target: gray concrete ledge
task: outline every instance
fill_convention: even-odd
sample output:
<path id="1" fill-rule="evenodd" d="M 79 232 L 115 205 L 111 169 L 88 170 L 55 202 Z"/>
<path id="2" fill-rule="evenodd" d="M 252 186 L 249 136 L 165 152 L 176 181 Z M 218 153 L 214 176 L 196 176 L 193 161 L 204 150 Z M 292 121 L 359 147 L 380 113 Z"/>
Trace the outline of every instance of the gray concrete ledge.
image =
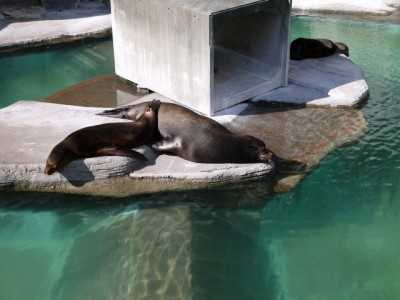
<path id="1" fill-rule="evenodd" d="M 272 165 L 262 164 L 200 164 L 189 162 L 180 158 L 166 155 L 160 155 L 148 146 L 143 146 L 136 149 L 148 158 L 148 162 L 141 162 L 125 157 L 100 157 L 75 160 L 59 173 L 48 176 L 43 173 L 45 161 L 53 147 L 70 133 L 80 128 L 97 124 L 127 121 L 97 116 L 94 114 L 103 110 L 103 108 L 90 108 L 29 101 L 20 101 L 6 108 L 0 110 L 0 125 L 3 129 L 0 133 L 0 151 L 2 155 L 0 159 L 0 189 L 29 190 L 67 192 L 121 196 L 129 194 L 140 194 L 158 191 L 181 189 L 192 189 L 210 184 L 258 178 L 269 175 L 273 169 Z M 118 191 L 111 187 L 119 186 Z"/>
<path id="2" fill-rule="evenodd" d="M 111 36 L 111 15 L 105 12 L 91 11 L 87 12 L 77 9 L 75 10 L 68 10 L 61 12 L 52 12 L 46 15 L 47 19 L 43 20 L 20 22 L 13 22 L 0 20 L 0 51 L 10 51 L 27 47 L 39 46 L 49 44 L 68 42 L 91 37 L 102 37 Z"/>
<path id="3" fill-rule="evenodd" d="M 334 0 L 336 1 L 328 0 L 293 0 L 292 7 L 294 11 L 322 12 L 333 13 L 361 14 L 374 15 L 388 15 L 392 13 L 396 10 L 396 6 L 400 6 L 400 1 L 396 0 L 355 0 L 351 1 L 345 0 Z"/>

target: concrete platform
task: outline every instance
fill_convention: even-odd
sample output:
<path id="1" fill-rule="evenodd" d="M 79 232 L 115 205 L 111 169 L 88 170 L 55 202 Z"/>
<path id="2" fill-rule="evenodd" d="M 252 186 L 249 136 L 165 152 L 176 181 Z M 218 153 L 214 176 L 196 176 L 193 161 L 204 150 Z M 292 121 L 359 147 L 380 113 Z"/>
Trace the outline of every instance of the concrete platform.
<path id="1" fill-rule="evenodd" d="M 164 101 L 172 101 L 160 95 L 138 92 L 135 86 L 119 79 L 114 74 L 89 80 L 48 97 L 43 101 L 57 104 L 22 101 L 0 110 L 0 123 L 3 129 L 0 133 L 0 150 L 2 154 L 0 161 L 0 189 L 52 191 L 72 193 L 123 196 L 165 191 L 202 188 L 217 184 L 233 183 L 238 181 L 262 178 L 272 178 L 272 166 L 261 164 L 239 165 L 230 164 L 224 165 L 195 164 L 176 157 L 158 154 L 145 145 L 140 149 L 150 160 L 145 164 L 123 157 L 101 157 L 75 161 L 61 173 L 50 176 L 43 174 L 44 163 L 52 148 L 69 133 L 82 127 L 119 120 L 96 116 L 96 112 L 135 101 L 158 98 Z M 314 169 L 326 154 L 345 143 L 356 140 L 365 133 L 367 126 L 361 111 L 348 107 L 357 107 L 368 97 L 368 89 L 362 71 L 348 59 L 340 56 L 334 56 L 324 59 L 290 62 L 289 83 L 287 87 L 275 90 L 253 99 L 256 103 L 243 103 L 221 112 L 214 118 L 234 131 L 253 135 L 262 139 L 270 149 L 283 158 L 295 160 L 307 164 L 306 173 L 294 174 L 287 170 L 278 170 L 273 182 L 275 191 L 283 191 L 293 189 L 307 173 Z M 110 15 L 81 15 L 71 12 L 43 21 L 16 23 L 0 21 L 0 51 L 69 40 L 100 34 L 109 34 L 111 27 Z M 267 102 L 293 103 L 303 107 L 278 107 Z M 346 107 L 346 109 L 332 109 L 327 107 Z M 75 106 L 58 104 L 74 104 Z"/>
<path id="2" fill-rule="evenodd" d="M 43 20 L 39 20 L 19 22 L 4 20 L 0 20 L 0 52 L 9 51 L 29 47 L 73 41 L 85 38 L 94 37 L 102 37 L 111 36 L 111 16 L 109 10 L 105 8 L 103 9 L 74 9 L 49 12 L 45 15 Z"/>
<path id="3" fill-rule="evenodd" d="M 286 191 L 294 188 L 307 173 L 314 169 L 326 154 L 345 143 L 356 140 L 365 133 L 367 126 L 361 111 L 355 109 L 303 108 L 278 107 L 269 105 L 263 102 L 240 104 L 222 112 L 213 118 L 234 131 L 253 135 L 263 140 L 269 148 L 283 158 L 294 160 L 307 164 L 307 170 L 301 173 L 284 170 L 277 170 L 277 174 L 272 178 L 272 166 L 264 164 L 198 164 L 186 161 L 178 157 L 158 154 L 146 145 L 138 149 L 150 160 L 144 163 L 125 157 L 104 157 L 76 160 L 61 172 L 48 176 L 43 173 L 45 161 L 52 148 L 68 134 L 82 127 L 109 122 L 126 122 L 124 121 L 94 115 L 105 108 L 86 107 L 27 101 L 21 101 L 0 110 L 0 124 L 3 129 L 0 133 L 0 150 L 2 154 L 0 161 L 0 190 L 53 191 L 71 193 L 119 196 L 134 195 L 166 191 L 195 189 L 209 187 L 218 184 L 232 184 L 239 181 L 266 178 L 265 185 L 267 190 L 272 183 L 275 191 Z M 120 87 L 116 89 L 111 76 L 102 76 L 77 85 L 46 99 L 61 103 L 70 101 L 70 90 L 75 96 L 75 101 L 79 101 L 80 97 L 86 98 L 92 86 L 102 86 L 103 91 L 108 91 L 109 102 L 116 103 L 135 101 L 145 101 L 157 98 L 167 102 L 171 100 L 154 93 L 138 98 L 136 88 L 130 83 L 119 82 Z M 97 93 L 87 100 L 96 106 Z"/>
<path id="4" fill-rule="evenodd" d="M 292 7 L 294 11 L 307 11 L 312 12 L 335 13 L 361 14 L 380 15 L 389 15 L 394 12 L 399 5 L 400 5 L 400 1 L 396 0 L 352 0 L 354 1 L 338 0 L 333 1 L 331 0 L 293 0 Z"/>
<path id="5" fill-rule="evenodd" d="M 367 99 L 369 95 L 369 89 L 362 70 L 346 56 L 337 54 L 332 56 L 316 59 L 308 59 L 297 61 L 291 60 L 289 66 L 289 84 L 285 87 L 276 89 L 252 98 L 254 102 L 260 101 L 284 103 L 288 103 L 305 106 L 352 107 L 357 107 L 361 105 L 363 101 Z"/>
<path id="6" fill-rule="evenodd" d="M 97 124 L 113 122 L 125 122 L 127 121 L 97 116 L 94 114 L 103 110 L 103 108 L 91 108 L 27 101 L 20 101 L 0 111 L 0 123 L 3 129 L 0 135 L 1 144 L 0 149 L 2 155 L 0 159 L 0 189 L 10 188 L 26 190 L 47 190 L 51 191 L 114 195 L 139 194 L 178 188 L 183 189 L 192 189 L 195 182 L 200 186 L 207 184 L 239 180 L 267 175 L 272 171 L 272 166 L 264 164 L 197 164 L 186 161 L 178 157 L 159 155 L 153 150 L 145 145 L 137 150 L 143 154 L 150 160 L 145 163 L 124 157 L 102 157 L 77 160 L 72 163 L 61 172 L 48 176 L 43 173 L 45 162 L 52 148 L 60 141 L 70 133 L 80 128 Z M 166 101 L 161 95 L 148 95 L 151 99 L 156 98 Z M 117 189 L 118 184 L 126 184 L 125 189 Z"/>

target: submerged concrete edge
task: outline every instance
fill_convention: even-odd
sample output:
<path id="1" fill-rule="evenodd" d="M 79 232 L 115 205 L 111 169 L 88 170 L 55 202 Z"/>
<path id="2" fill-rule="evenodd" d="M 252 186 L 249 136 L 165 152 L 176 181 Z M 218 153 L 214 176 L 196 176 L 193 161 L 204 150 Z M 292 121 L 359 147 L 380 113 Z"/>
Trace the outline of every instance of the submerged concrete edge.
<path id="1" fill-rule="evenodd" d="M 191 190 L 208 188 L 247 181 L 253 181 L 268 177 L 273 172 L 273 168 L 267 165 L 263 168 L 256 164 L 255 168 L 248 167 L 243 170 L 239 170 L 237 174 L 220 170 L 216 171 L 213 175 L 204 176 L 187 176 L 180 174 L 166 174 L 162 175 L 146 174 L 124 174 L 124 171 L 108 173 L 106 177 L 92 174 L 94 178 L 90 179 L 86 177 L 81 180 L 70 181 L 60 174 L 53 180 L 47 180 L 48 176 L 43 173 L 43 165 L 39 164 L 30 164 L 22 165 L 10 164 L 8 165 L 3 165 L 0 170 L 0 191 L 13 192 L 19 191 L 40 192 L 55 192 L 59 193 L 104 196 L 117 197 L 136 196 L 154 193 Z M 72 167 L 71 168 L 75 173 L 86 172 L 81 169 Z"/>

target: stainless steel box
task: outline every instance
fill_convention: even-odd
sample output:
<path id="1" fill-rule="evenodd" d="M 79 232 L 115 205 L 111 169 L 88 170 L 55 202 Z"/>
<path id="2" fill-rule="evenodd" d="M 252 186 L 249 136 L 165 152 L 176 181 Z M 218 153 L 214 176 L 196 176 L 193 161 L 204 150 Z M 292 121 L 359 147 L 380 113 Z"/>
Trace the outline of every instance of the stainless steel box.
<path id="1" fill-rule="evenodd" d="M 218 111 L 273 89 L 287 84 L 291 0 L 252 1 L 234 0 L 111 0 L 115 67 L 118 75 L 166 96 L 206 115 L 211 115 Z"/>

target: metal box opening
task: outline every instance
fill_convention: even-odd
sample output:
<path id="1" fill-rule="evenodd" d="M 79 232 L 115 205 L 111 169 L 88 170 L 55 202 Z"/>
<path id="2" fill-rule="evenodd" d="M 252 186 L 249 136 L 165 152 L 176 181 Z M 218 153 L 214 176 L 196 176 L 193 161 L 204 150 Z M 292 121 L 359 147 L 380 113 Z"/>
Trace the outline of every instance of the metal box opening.
<path id="1" fill-rule="evenodd" d="M 287 56 L 287 47 L 283 46 L 286 40 L 283 39 L 281 29 L 282 17 L 278 10 L 266 6 L 260 11 L 254 12 L 249 8 L 236 10 L 228 14 L 216 14 L 213 19 L 214 49 L 213 90 L 215 101 L 214 111 L 217 111 L 264 92 L 286 84 L 287 77 L 285 77 Z"/>

